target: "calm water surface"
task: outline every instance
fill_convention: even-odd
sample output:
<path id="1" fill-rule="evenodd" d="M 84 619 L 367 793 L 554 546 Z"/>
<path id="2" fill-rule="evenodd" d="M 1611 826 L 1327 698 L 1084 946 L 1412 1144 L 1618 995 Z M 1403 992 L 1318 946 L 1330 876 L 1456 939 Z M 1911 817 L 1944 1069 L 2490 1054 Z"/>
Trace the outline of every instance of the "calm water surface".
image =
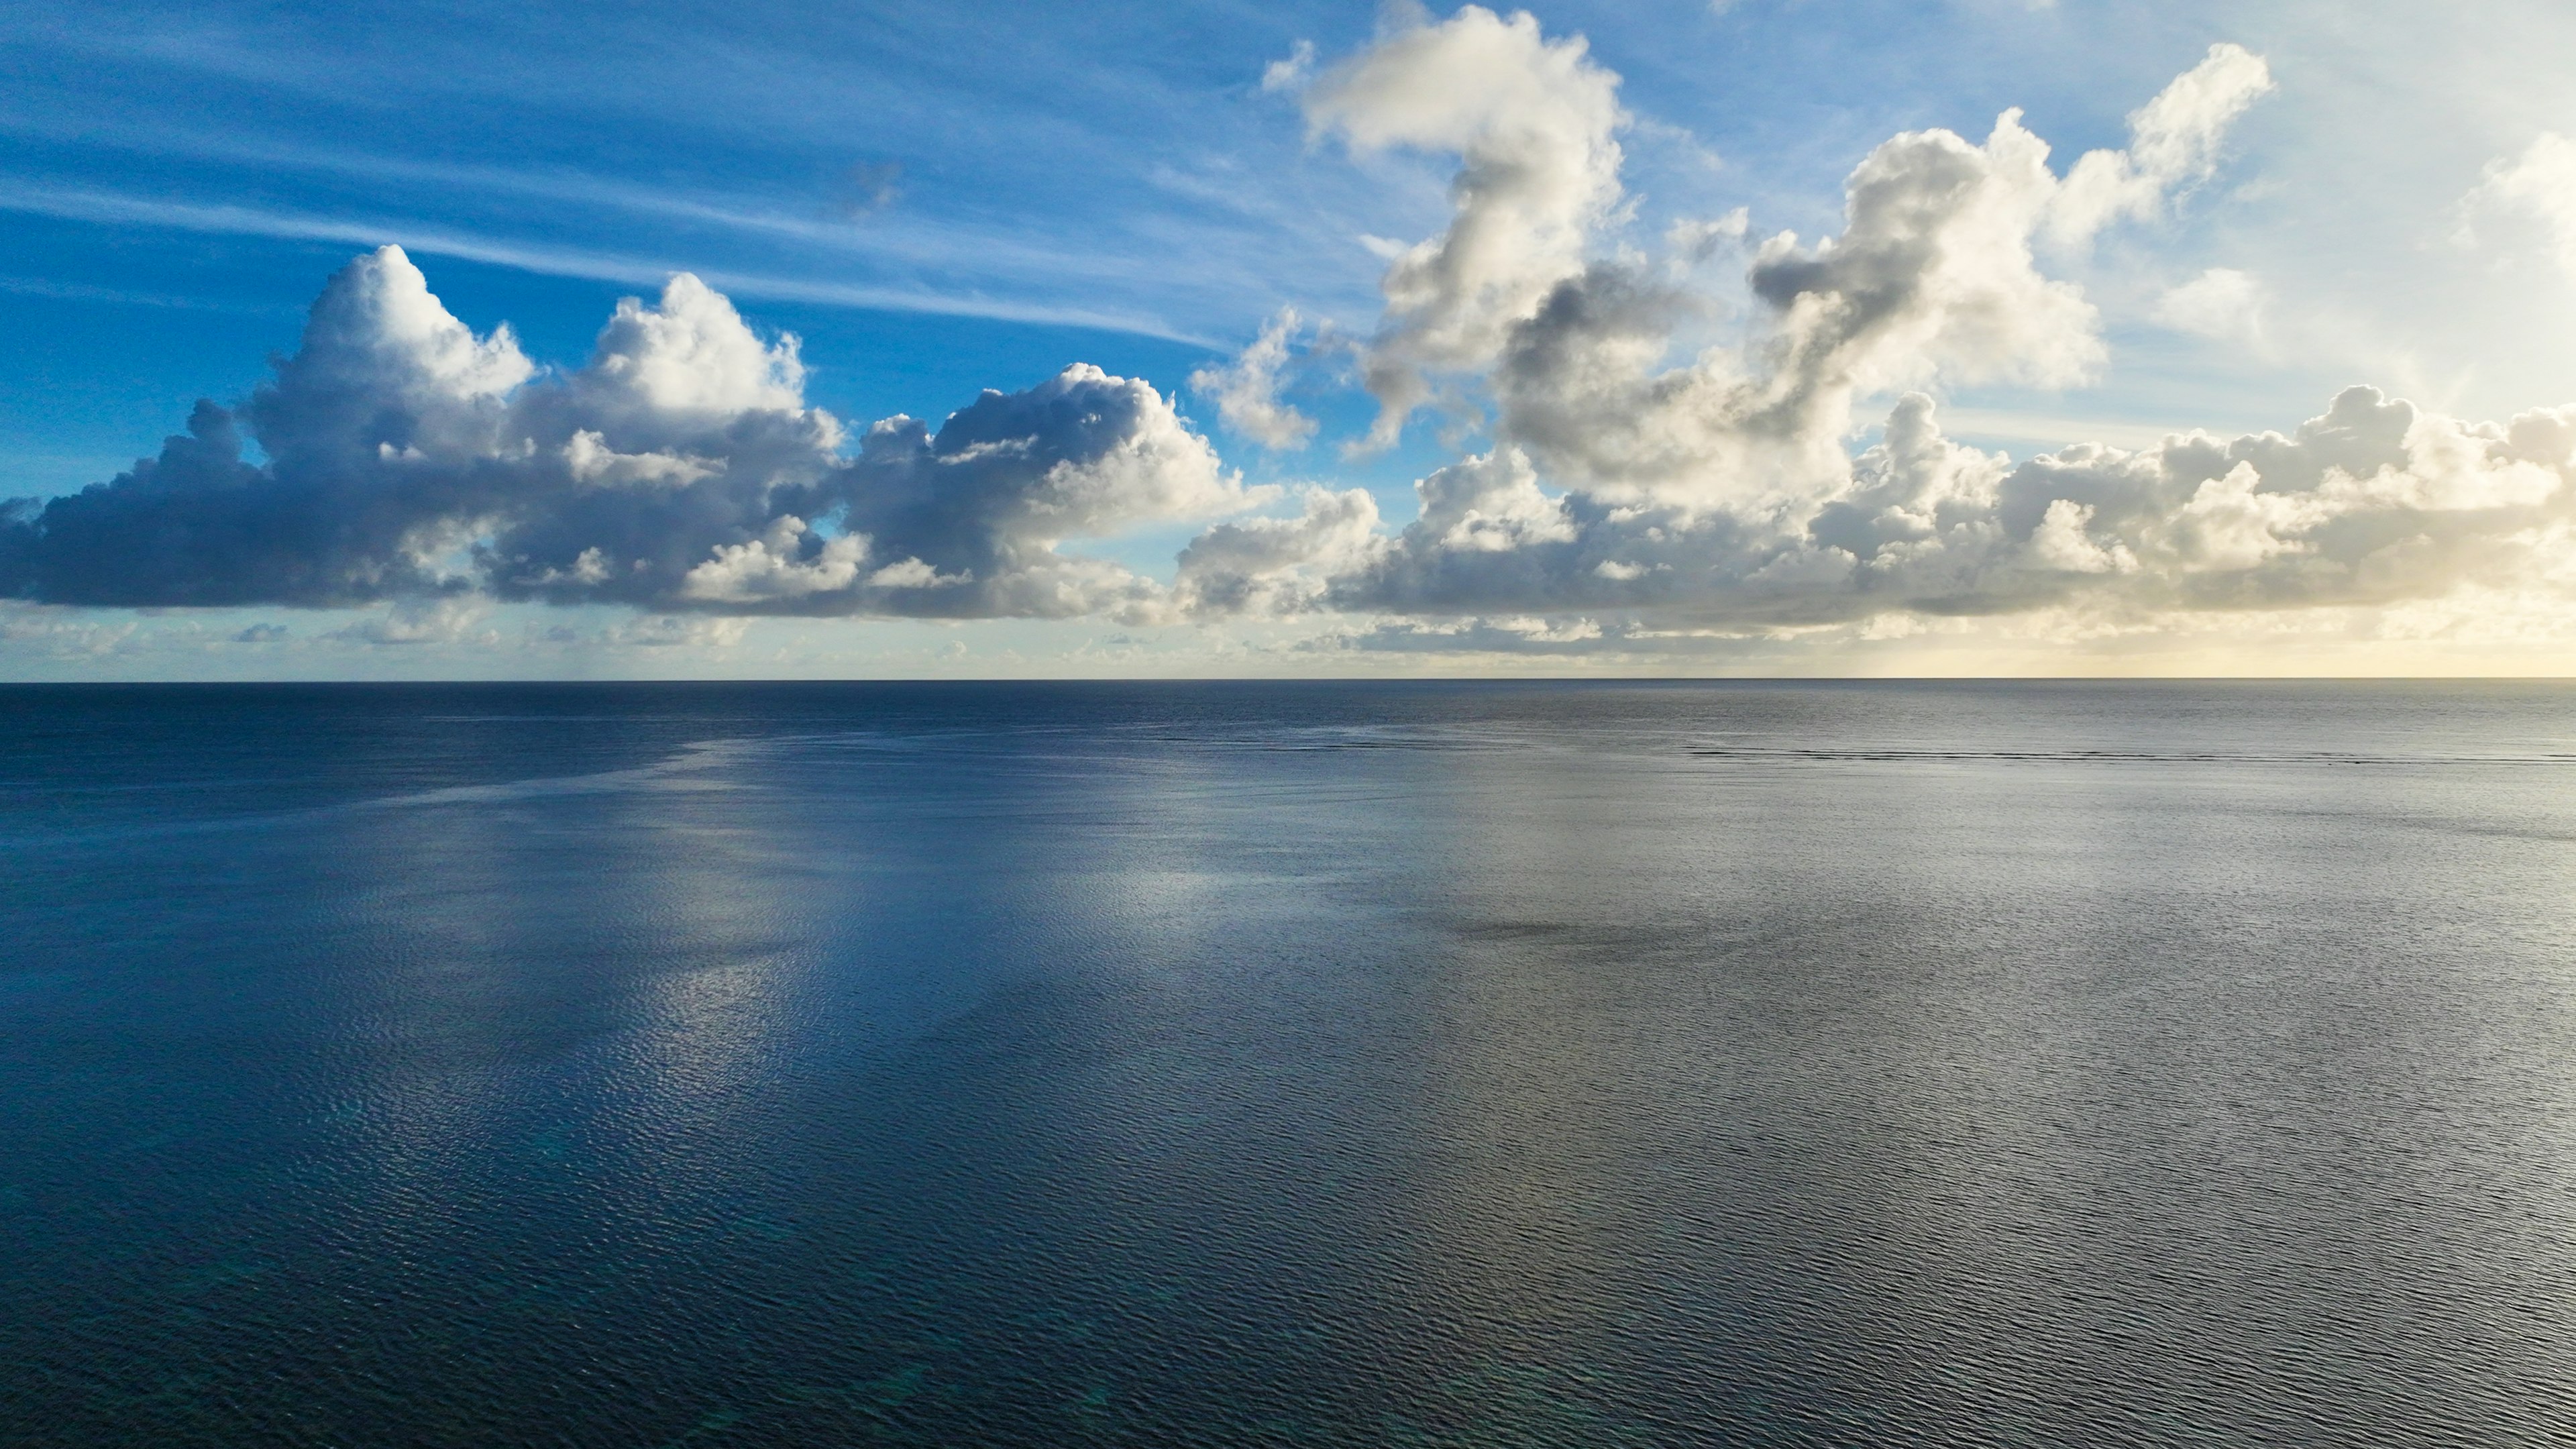
<path id="1" fill-rule="evenodd" d="M 55 1445 L 792 1445 L 2543 1444 L 2576 1439 L 2576 697 L 2561 686 L 608 686 L 0 689 L 0 1443 Z"/>

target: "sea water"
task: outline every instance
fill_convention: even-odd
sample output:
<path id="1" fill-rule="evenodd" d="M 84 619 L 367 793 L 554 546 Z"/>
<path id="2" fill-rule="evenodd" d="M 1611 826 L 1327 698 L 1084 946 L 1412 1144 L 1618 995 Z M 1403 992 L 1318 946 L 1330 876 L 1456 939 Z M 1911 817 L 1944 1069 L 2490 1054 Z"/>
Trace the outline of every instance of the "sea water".
<path id="1" fill-rule="evenodd" d="M 2543 1444 L 2576 1434 L 2576 690 L 2501 684 L 555 685 L 0 689 L 0 1443 L 55 1445 L 796 1445 Z"/>

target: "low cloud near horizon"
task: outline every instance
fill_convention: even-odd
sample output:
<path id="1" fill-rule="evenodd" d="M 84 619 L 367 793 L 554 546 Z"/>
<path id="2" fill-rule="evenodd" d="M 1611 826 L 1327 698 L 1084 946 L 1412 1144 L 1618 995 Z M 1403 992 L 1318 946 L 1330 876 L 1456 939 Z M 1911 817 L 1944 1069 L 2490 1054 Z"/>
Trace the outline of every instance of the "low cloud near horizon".
<path id="1" fill-rule="evenodd" d="M 1024 392 L 987 391 L 935 425 L 900 416 L 855 425 L 807 402 L 798 340 L 756 334 L 726 298 L 688 274 L 618 307 L 580 368 L 540 369 L 505 326 L 480 337 L 449 313 L 400 247 L 364 254 L 328 280 L 294 354 L 240 407 L 205 402 L 154 459 L 74 495 L 0 506 L 0 597 L 64 609 L 390 606 L 381 629 L 460 632 L 475 600 L 630 609 L 654 631 L 721 645 L 745 617 L 1100 620 L 1123 626 L 1285 626 L 1337 650 L 1540 655 L 1688 653 L 1702 642 L 1838 628 L 1896 636 L 1958 620 L 2023 620 L 2065 633 L 2208 629 L 2212 621 L 2461 599 L 2568 601 L 2576 575 L 2576 404 L 2492 421 L 2452 418 L 2358 384 L 2262 434 L 2178 433 L 2147 449 L 2078 442 L 2019 461 L 1945 436 L 1938 398 L 1985 383 L 2074 388 L 2100 375 L 2108 355 L 2101 312 L 2061 267 L 2122 228 L 2167 221 L 2226 164 L 2229 129 L 2273 88 L 2264 59 L 2223 42 L 2132 114 L 2127 142 L 2053 168 L 2047 144 L 2007 110 L 1981 140 L 1934 128 L 1892 136 L 1857 163 L 1836 236 L 1758 235 L 1741 211 L 1672 228 L 1653 246 L 1628 236 L 1618 76 L 1530 16 L 1472 7 L 1393 26 L 1355 56 L 1272 68 L 1316 137 L 1358 153 L 1415 152 L 1455 162 L 1447 226 L 1391 253 L 1375 330 L 1347 337 L 1281 311 L 1242 357 L 1192 379 L 1226 435 L 1282 456 L 1368 455 L 1430 421 L 1472 441 L 1416 482 L 1416 516 L 1395 525 L 1364 488 L 1250 486 L 1170 395 L 1078 362 Z M 2260 347 L 2260 279 L 2219 267 L 2166 295 L 2161 314 L 2174 327 Z M 2479 182 L 2479 205 L 2563 219 L 2546 184 L 2564 159 L 2549 138 Z M 1196 528 L 1162 579 L 1086 551 L 1144 529 Z M 1298 404 L 1337 384 L 1365 390 L 1374 418 L 1340 441 Z M 1727 302 L 1700 278 L 1732 261 L 1757 311 L 1728 341 L 1708 341 Z M 275 642 L 288 627 L 262 622 L 240 637 Z"/>

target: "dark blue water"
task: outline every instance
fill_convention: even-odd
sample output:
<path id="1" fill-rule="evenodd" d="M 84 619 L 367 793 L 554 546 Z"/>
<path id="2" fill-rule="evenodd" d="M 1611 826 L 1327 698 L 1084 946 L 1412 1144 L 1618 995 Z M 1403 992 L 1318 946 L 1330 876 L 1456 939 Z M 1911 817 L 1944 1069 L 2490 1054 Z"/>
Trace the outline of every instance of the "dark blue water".
<path id="1" fill-rule="evenodd" d="M 2576 697 L 2568 686 L 1851 685 L 537 686 L 0 689 L 0 1442 L 51 1445 L 800 1445 L 2535 1444 L 2576 1438 Z"/>

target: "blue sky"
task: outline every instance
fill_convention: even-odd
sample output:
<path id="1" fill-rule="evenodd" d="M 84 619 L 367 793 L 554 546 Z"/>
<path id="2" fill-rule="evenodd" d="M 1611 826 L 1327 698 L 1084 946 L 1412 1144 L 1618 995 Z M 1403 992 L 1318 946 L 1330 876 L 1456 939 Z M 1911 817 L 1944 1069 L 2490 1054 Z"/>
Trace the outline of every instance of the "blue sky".
<path id="1" fill-rule="evenodd" d="M 1079 361 L 1150 385 L 1244 482 L 1366 489 L 1389 537 L 1420 510 L 1418 478 L 1511 444 L 1511 419 L 1417 416 L 1390 450 L 1346 452 L 1378 403 L 1319 361 L 1290 394 L 1324 426 L 1316 446 L 1271 450 L 1230 427 L 1192 371 L 1225 364 L 1281 305 L 1388 346 L 1387 253 L 1443 234 L 1460 154 L 1435 144 L 1368 148 L 1316 121 L 1318 88 L 1402 31 L 1452 20 L 1365 5 L 632 5 L 608 14 L 480 5 L 168 6 L 10 5 L 0 103 L 0 497 L 52 498 L 107 479 L 156 451 L 201 396 L 237 404 L 292 352 L 324 280 L 375 245 L 400 243 L 446 310 L 478 336 L 506 321 L 539 368 L 579 369 L 620 296 L 654 297 L 673 271 L 703 277 L 762 338 L 800 337 L 803 399 L 853 427 L 900 412 L 933 424 L 989 387 L 1018 394 Z M 2052 147 L 2053 166 L 2129 143 L 2130 115 L 2224 41 L 2262 58 L 2271 89 L 2230 123 L 2207 175 L 2046 267 L 2097 309 L 2102 358 L 2081 378 L 1925 372 L 1955 443 L 2027 456 L 2090 439 L 2139 449 L 2167 430 L 2291 431 L 2354 382 L 2475 422 L 2576 400 L 2575 201 L 2554 211 L 2546 166 L 2518 189 L 2481 186 L 2552 133 L 2576 133 L 2576 16 L 2551 5 L 2256 5 L 1706 0 L 1692 5 L 1545 5 L 1538 33 L 1616 77 L 1619 204 L 1585 223 L 1589 258 L 1654 250 L 1673 223 L 1747 210 L 1748 237 L 1841 232 L 1846 175 L 1892 135 L 1940 126 L 1978 143 L 2008 107 Z M 423 599 L 296 600 L 203 611 L 28 602 L 0 636 L 0 669 L 22 677 L 299 673 L 1299 671 L 1350 668 L 2162 668 L 2254 668 L 2365 632 L 2359 667 L 2440 668 L 2423 643 L 2387 633 L 2385 611 L 2452 597 L 2428 584 L 2222 618 L 2198 584 L 1998 645 L 2000 624 L 1941 653 L 1886 618 L 1946 619 L 1948 604 L 1856 614 L 1684 610 L 1714 652 L 1672 655 L 1636 643 L 1681 618 L 1558 593 L 1444 605 L 1343 590 L 1338 607 L 1186 619 L 1153 609 L 921 622 L 855 606 L 834 617 L 753 618 L 728 641 L 619 651 L 654 610 L 505 598 L 431 601 L 477 627 L 412 649 L 359 647 L 369 619 L 425 616 Z M 1629 645 L 1543 651 L 1341 648 L 1332 638 L 1469 638 L 1507 612 Z M 1080 547 L 1163 586 L 1204 516 L 1135 516 Z M 1766 325 L 1735 261 L 1720 259 L 1670 356 Z M 1864 396 L 1845 443 L 1863 453 L 1899 387 Z M 295 649 L 205 647 L 270 622 Z M 1294 84 L 1264 86 L 1264 72 L 1306 45 L 1316 60 Z M 1592 496 L 1536 453 L 1543 496 Z M 2510 638 L 2461 652 L 2494 668 L 2513 666 Z M 2174 298 L 2213 267 L 2244 283 Z M 587 643 L 529 646 L 577 618 Z M 2536 629 L 2555 606 L 2519 601 Z"/>

